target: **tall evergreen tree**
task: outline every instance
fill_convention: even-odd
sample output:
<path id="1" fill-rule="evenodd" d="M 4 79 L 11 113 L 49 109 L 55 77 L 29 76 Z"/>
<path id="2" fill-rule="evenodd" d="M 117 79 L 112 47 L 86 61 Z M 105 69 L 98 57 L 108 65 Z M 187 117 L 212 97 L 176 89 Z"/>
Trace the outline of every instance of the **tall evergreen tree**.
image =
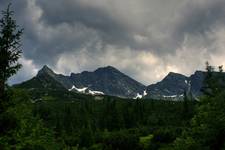
<path id="1" fill-rule="evenodd" d="M 9 4 L 6 10 L 2 12 L 2 17 L 0 20 L 0 98 L 2 102 L 2 100 L 5 92 L 5 88 L 7 80 L 13 75 L 21 68 L 21 64 L 18 63 L 18 60 L 21 56 L 22 50 L 20 49 L 21 47 L 21 36 L 23 33 L 23 29 L 18 29 L 18 25 L 16 24 L 16 20 L 13 19 L 14 12 L 10 9 L 11 4 Z"/>
<path id="2" fill-rule="evenodd" d="M 223 65 L 219 66 L 218 67 L 219 72 L 223 72 Z"/>
<path id="3" fill-rule="evenodd" d="M 225 79 L 222 71 L 214 72 L 214 70 L 207 62 L 207 74 L 205 80 L 205 84 L 208 84 L 204 91 L 204 96 L 200 100 L 199 106 L 197 109 L 197 114 L 192 118 L 191 123 L 191 127 L 183 131 L 182 136 L 175 140 L 175 147 L 172 149 L 179 149 L 187 150 L 192 149 L 215 150 L 221 150 L 225 149 L 225 116 L 224 118 L 225 111 L 224 106 L 225 108 L 225 94 L 224 87 Z"/>
<path id="4" fill-rule="evenodd" d="M 187 118 L 186 117 L 188 116 L 189 111 L 188 100 L 187 93 L 188 92 L 184 91 L 184 95 L 183 108 L 183 117 Z"/>

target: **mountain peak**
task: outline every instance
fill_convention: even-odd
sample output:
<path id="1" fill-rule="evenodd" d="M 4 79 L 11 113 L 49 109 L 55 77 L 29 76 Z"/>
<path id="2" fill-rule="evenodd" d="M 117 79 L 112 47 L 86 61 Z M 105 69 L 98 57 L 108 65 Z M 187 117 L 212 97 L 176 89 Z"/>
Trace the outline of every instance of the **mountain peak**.
<path id="1" fill-rule="evenodd" d="M 74 85 L 79 88 L 88 87 L 92 90 L 96 91 L 100 91 L 106 94 L 106 95 L 110 95 L 122 97 L 129 97 L 131 98 L 137 95 L 138 92 L 143 92 L 145 88 L 145 86 L 128 76 L 117 69 L 111 66 L 105 66 L 107 67 L 103 67 L 99 68 L 92 72 L 89 72 L 85 71 L 81 73 L 76 74 L 72 73 L 70 77 L 70 79 L 73 84 Z"/>
<path id="2" fill-rule="evenodd" d="M 112 71 L 110 72 L 114 71 L 119 72 L 119 70 L 112 66 L 105 66 L 107 67 L 102 67 L 97 69 L 96 71 L 95 69 L 95 72 L 98 71 L 96 72 L 101 71 Z"/>
<path id="3" fill-rule="evenodd" d="M 168 80 L 179 79 L 183 79 L 188 78 L 186 76 L 178 73 L 170 72 L 168 74 L 163 80 Z"/>
<path id="4" fill-rule="evenodd" d="M 39 70 L 37 76 L 44 75 L 42 74 L 47 74 L 53 76 L 51 75 L 55 75 L 55 73 L 51 70 L 53 69 L 51 69 L 46 65 L 45 64 L 42 68 L 42 69 Z"/>
<path id="5" fill-rule="evenodd" d="M 169 72 L 167 76 L 180 75 L 184 76 L 181 74 L 173 72 Z"/>
<path id="6" fill-rule="evenodd" d="M 104 67 L 102 68 L 109 69 L 113 69 L 118 70 L 114 67 L 109 65 L 109 66 Z"/>
<path id="7" fill-rule="evenodd" d="M 46 65 L 44 65 L 41 70 L 52 70 Z"/>

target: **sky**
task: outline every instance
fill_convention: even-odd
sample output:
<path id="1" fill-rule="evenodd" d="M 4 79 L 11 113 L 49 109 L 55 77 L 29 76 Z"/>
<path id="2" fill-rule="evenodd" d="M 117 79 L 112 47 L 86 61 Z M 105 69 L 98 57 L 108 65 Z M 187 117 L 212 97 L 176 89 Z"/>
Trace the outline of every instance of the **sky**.
<path id="1" fill-rule="evenodd" d="M 85 70 L 92 71 L 98 68 L 110 65 L 115 67 L 124 73 L 144 84 L 148 85 L 159 81 L 163 78 L 170 72 L 175 72 L 184 74 L 188 76 L 198 70 L 203 70 L 205 67 L 205 62 L 208 61 L 213 65 L 225 65 L 225 0 L 113 0 L 0 0 L 0 10 L 5 9 L 8 3 L 12 2 L 12 8 L 15 13 L 14 17 L 21 28 L 24 28 L 24 34 L 22 38 L 22 44 L 23 56 L 19 61 L 23 64 L 23 68 L 14 76 L 8 81 L 12 84 L 21 82 L 35 76 L 37 72 L 43 65 L 47 65 L 52 68 L 55 72 L 68 75 L 72 72 L 77 73 Z"/>

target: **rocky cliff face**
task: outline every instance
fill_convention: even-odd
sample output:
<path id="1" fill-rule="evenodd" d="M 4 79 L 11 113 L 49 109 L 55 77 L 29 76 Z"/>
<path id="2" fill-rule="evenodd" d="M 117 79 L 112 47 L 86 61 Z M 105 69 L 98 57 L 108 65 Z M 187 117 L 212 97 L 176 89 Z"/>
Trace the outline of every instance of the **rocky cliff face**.
<path id="1" fill-rule="evenodd" d="M 163 80 L 155 84 L 149 85 L 147 88 L 147 96 L 145 97 L 160 99 L 158 98 L 163 98 L 176 97 L 176 96 L 178 97 L 182 95 L 183 95 L 184 91 L 185 91 L 188 89 L 189 83 L 188 85 L 189 79 L 189 78 L 181 74 L 174 73 L 170 72 Z"/>

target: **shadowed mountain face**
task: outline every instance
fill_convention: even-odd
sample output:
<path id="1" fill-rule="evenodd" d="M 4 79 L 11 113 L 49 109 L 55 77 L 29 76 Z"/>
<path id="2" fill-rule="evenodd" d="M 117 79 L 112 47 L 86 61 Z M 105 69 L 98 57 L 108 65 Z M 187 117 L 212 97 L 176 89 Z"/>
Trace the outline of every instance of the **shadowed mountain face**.
<path id="1" fill-rule="evenodd" d="M 57 78 L 62 75 L 59 75 L 55 74 L 51 69 L 46 66 L 45 66 L 40 70 L 36 76 L 29 80 L 13 86 L 16 87 L 28 89 L 54 89 L 58 90 L 58 89 L 62 90 L 66 90 L 66 87 L 64 85 L 57 81 Z"/>
<path id="2" fill-rule="evenodd" d="M 16 85 L 17 87 L 28 88 L 42 88 L 59 89 L 63 89 L 67 90 L 71 88 L 74 84 L 77 88 L 81 88 L 88 87 L 88 89 L 95 91 L 100 91 L 107 95 L 117 96 L 122 97 L 127 97 L 131 98 L 135 97 L 138 93 L 142 93 L 146 87 L 145 86 L 126 75 L 121 72 L 115 68 L 110 66 L 98 69 L 93 72 L 84 71 L 84 72 L 76 74 L 72 73 L 71 74 L 70 76 L 66 76 L 59 74 L 54 73 L 51 69 L 46 66 L 44 66 L 38 73 L 35 77 L 30 80 L 29 80 L 18 85 Z"/>
<path id="3" fill-rule="evenodd" d="M 70 79 L 74 85 L 78 86 L 79 87 L 88 87 L 93 90 L 101 91 L 106 94 L 109 95 L 124 97 L 133 97 L 139 92 L 143 92 L 145 88 L 145 86 L 126 75 L 122 73 L 113 67 L 109 66 L 108 67 L 100 68 L 96 70 L 93 72 L 87 72 L 87 71 L 77 74 L 72 73 L 70 77 Z"/>
<path id="4" fill-rule="evenodd" d="M 190 82 L 191 86 L 191 91 L 193 95 L 198 96 L 202 94 L 201 90 L 203 86 L 204 80 L 206 76 L 206 72 L 198 71 L 197 70 L 194 74 L 189 77 Z"/>
<path id="5" fill-rule="evenodd" d="M 154 98 L 158 99 L 156 98 L 167 97 L 177 95 L 181 95 L 185 92 L 184 91 L 188 89 L 188 77 L 185 76 L 180 74 L 170 72 L 162 81 L 155 84 L 149 85 L 147 88 L 147 93 L 148 93 L 147 97 Z"/>
<path id="6" fill-rule="evenodd" d="M 204 85 L 204 81 L 206 76 L 206 72 L 201 71 L 197 71 L 189 77 L 185 76 L 181 74 L 174 73 L 170 73 L 161 81 L 155 84 L 154 84 L 147 86 L 147 94 L 146 98 L 150 98 L 159 99 L 169 98 L 182 99 L 184 92 L 185 92 L 191 96 L 194 96 L 195 98 L 203 94 L 202 91 L 202 89 Z M 225 78 L 225 74 L 223 74 L 224 76 Z M 215 74 L 217 74 L 216 71 Z"/>

